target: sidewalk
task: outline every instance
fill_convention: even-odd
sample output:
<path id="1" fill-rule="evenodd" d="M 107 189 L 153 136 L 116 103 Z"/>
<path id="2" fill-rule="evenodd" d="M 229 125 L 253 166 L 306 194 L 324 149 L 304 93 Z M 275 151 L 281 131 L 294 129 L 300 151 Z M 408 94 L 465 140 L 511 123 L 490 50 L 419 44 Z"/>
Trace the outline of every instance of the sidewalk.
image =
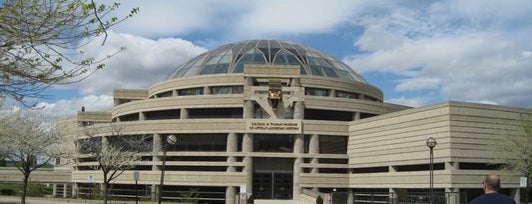
<path id="1" fill-rule="evenodd" d="M 26 199 L 26 203 L 29 204 L 99 204 L 104 202 L 101 200 L 90 200 L 74 199 L 70 198 L 70 199 L 55 198 L 33 197 L 27 197 Z M 0 196 L 0 204 L 7 203 L 20 203 L 20 197 L 16 196 Z M 107 202 L 110 204 L 135 204 L 135 201 L 121 201 L 111 200 Z M 140 201 L 137 203 L 142 204 L 154 204 L 157 202 L 152 202 Z"/>

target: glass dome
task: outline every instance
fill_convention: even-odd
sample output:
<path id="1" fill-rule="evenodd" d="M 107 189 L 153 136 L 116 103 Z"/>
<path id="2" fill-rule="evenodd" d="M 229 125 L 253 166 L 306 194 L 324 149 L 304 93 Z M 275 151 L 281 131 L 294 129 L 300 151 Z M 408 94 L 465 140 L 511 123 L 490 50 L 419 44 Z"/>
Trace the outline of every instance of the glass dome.
<path id="1" fill-rule="evenodd" d="M 210 51 L 204 53 L 190 60 L 177 68 L 167 79 L 190 77 L 191 76 L 215 74 L 242 73 L 244 64 L 292 65 L 300 65 L 300 74 L 336 78 L 347 81 L 367 83 L 361 76 L 344 63 L 324 53 L 303 45 L 285 41 L 277 40 L 250 40 L 226 44 Z"/>

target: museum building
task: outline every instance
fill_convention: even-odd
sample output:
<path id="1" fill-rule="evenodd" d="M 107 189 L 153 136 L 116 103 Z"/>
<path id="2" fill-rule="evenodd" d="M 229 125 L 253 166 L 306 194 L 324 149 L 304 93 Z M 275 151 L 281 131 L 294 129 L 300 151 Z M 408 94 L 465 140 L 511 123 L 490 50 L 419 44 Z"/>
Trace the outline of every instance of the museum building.
<path id="1" fill-rule="evenodd" d="M 163 81 L 145 90 L 114 89 L 114 106 L 108 111 L 80 111 L 74 120 L 76 128 L 96 127 L 117 124 L 124 128 L 122 134 L 102 133 L 98 137 L 102 144 L 113 145 L 114 137 L 135 138 L 146 137 L 142 157 L 142 161 L 113 181 L 113 189 L 131 189 L 134 182 L 133 172 L 139 172 L 139 182 L 147 197 L 154 197 L 159 184 L 163 165 L 165 170 L 163 199 L 170 200 L 180 199 L 180 192 L 197 191 L 200 202 L 232 204 L 238 202 L 240 193 L 253 194 L 255 199 L 312 201 L 318 194 L 334 196 L 334 203 L 350 203 L 372 199 L 385 201 L 412 199 L 410 195 L 420 195 L 427 192 L 429 185 L 429 149 L 426 144 L 427 138 L 432 137 L 438 142 L 434 150 L 434 192 L 444 198 L 464 202 L 481 193 L 481 181 L 486 174 L 496 172 L 496 168 L 489 164 L 488 144 L 499 137 L 501 129 L 509 129 L 519 118 L 519 114 L 529 110 L 510 107 L 460 102 L 448 102 L 425 107 L 415 108 L 383 102 L 383 92 L 378 88 L 371 85 L 351 67 L 327 54 L 301 44 L 278 40 L 250 40 L 226 44 L 197 56 L 176 69 Z M 91 185 L 87 180 L 88 175 L 94 175 L 94 183 L 101 183 L 102 175 L 94 166 L 94 160 L 81 151 L 72 170 L 73 196 L 87 195 Z M 502 183 L 503 192 L 519 200 L 520 194 L 518 177 L 505 176 Z M 132 196 L 131 192 L 116 190 L 118 196 Z M 80 142 L 85 139 L 79 130 Z M 178 140 L 169 142 L 169 136 Z"/>

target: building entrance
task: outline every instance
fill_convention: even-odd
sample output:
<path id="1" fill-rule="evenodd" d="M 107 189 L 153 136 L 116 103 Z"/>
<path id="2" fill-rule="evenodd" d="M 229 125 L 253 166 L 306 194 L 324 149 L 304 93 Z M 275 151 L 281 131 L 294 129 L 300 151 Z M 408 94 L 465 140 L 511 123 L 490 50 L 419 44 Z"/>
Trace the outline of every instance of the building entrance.
<path id="1" fill-rule="evenodd" d="M 256 199 L 292 199 L 293 175 L 293 164 L 294 160 L 285 158 L 254 158 L 253 163 L 254 163 L 253 182 L 253 194 Z"/>

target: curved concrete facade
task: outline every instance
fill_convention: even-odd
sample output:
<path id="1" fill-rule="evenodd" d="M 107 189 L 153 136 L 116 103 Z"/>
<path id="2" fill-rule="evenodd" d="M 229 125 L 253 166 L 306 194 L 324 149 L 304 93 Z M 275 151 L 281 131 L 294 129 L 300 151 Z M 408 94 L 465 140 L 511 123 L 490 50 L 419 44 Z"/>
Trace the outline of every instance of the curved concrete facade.
<path id="1" fill-rule="evenodd" d="M 467 191 L 478 187 L 482 175 L 494 171 L 485 165 L 489 158 L 479 156 L 487 151 L 482 145 L 494 137 L 493 130 L 486 130 L 486 117 L 494 121 L 506 118 L 507 125 L 516 120 L 523 109 L 453 102 L 427 107 L 413 109 L 400 105 L 384 103 L 382 90 L 368 84 L 339 78 L 301 74 L 301 67 L 297 65 L 245 64 L 242 73 L 223 73 L 174 78 L 156 84 L 145 90 L 114 89 L 114 105 L 111 110 L 99 112 L 79 112 L 76 125 L 81 139 L 84 127 L 104 127 L 110 124 L 123 126 L 122 135 L 147 136 L 149 149 L 143 151 L 143 160 L 119 177 L 113 184 L 116 189 L 132 189 L 133 173 L 138 170 L 145 197 L 154 197 L 160 179 L 164 149 L 167 148 L 164 199 L 179 199 L 179 192 L 195 189 L 200 193 L 200 200 L 212 203 L 235 203 L 240 192 L 253 193 L 256 199 L 276 199 L 303 200 L 317 193 L 344 193 L 345 202 L 350 203 L 363 197 L 357 197 L 357 193 L 377 192 L 403 199 L 411 192 L 427 188 L 428 171 L 424 170 L 428 163 L 425 139 L 431 136 L 437 138 L 435 184 L 438 192 L 476 194 Z M 73 166 L 72 179 L 74 186 L 73 194 L 79 196 L 88 192 L 87 175 L 92 174 L 98 184 L 103 179 L 100 171 L 92 168 L 95 162 L 81 153 Z M 516 179 L 506 176 L 504 186 L 517 196 Z M 111 132 L 100 132 L 97 137 L 105 143 L 114 139 Z M 178 138 L 176 145 L 167 145 L 166 138 L 173 134 Z M 129 195 L 126 191 L 116 191 L 116 194 Z M 482 133 L 492 134 L 487 139 Z"/>

